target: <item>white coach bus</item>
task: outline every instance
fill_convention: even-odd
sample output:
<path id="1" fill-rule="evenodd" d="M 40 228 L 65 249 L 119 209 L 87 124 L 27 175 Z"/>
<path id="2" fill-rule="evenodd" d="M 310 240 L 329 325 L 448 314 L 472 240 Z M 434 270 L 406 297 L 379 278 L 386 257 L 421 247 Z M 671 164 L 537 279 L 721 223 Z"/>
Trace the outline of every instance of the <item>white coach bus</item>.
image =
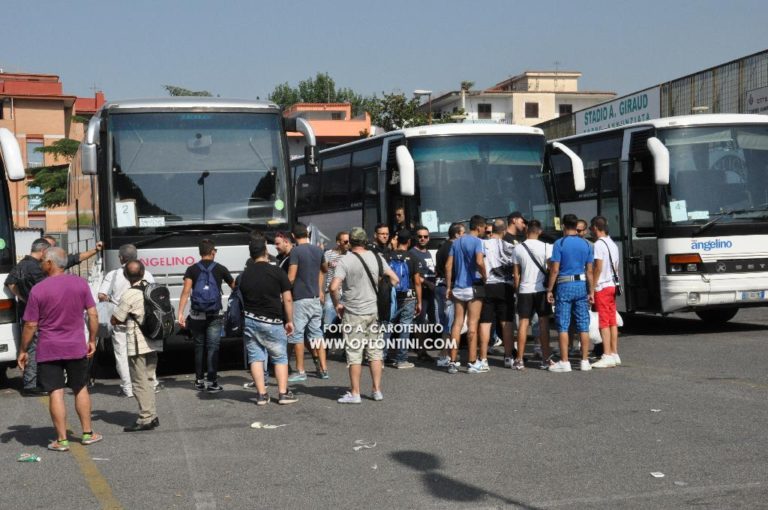
<path id="1" fill-rule="evenodd" d="M 490 218 L 505 218 L 510 212 L 521 211 L 526 217 L 539 219 L 550 234 L 555 234 L 557 214 L 550 175 L 544 164 L 547 146 L 543 132 L 537 128 L 512 125 L 486 124 L 442 124 L 403 129 L 319 151 L 317 172 L 308 170 L 303 159 L 293 160 L 297 220 L 314 226 L 332 241 L 337 232 L 355 226 L 363 226 L 369 235 L 373 235 L 375 224 L 384 223 L 392 227 L 395 209 L 404 206 L 407 222 L 427 227 L 431 231 L 430 248 L 434 249 L 445 239 L 451 222 L 466 221 L 475 213 Z M 565 147 L 563 154 L 556 143 L 551 149 L 564 155 L 568 170 L 577 180 L 582 174 L 579 159 Z"/>
<path id="2" fill-rule="evenodd" d="M 25 178 L 25 169 L 16 137 L 8 130 L 0 127 L 0 149 L 2 165 L 0 172 L 0 225 L 0 284 L 2 288 L 0 295 L 0 380 L 5 374 L 6 368 L 15 366 L 20 336 L 17 313 L 16 300 L 4 284 L 10 270 L 16 264 L 16 257 L 12 217 L 8 185 L 8 181 L 18 181 Z"/>
<path id="3" fill-rule="evenodd" d="M 119 101 L 104 104 L 90 121 L 79 153 L 71 164 L 68 186 L 68 240 L 70 253 L 92 248 L 97 240 L 105 243 L 103 264 L 88 269 L 87 277 L 93 288 L 97 288 L 105 272 L 119 267 L 118 248 L 127 242 L 137 246 L 140 258 L 158 282 L 168 286 L 177 306 L 186 268 L 199 259 L 198 242 L 208 237 L 217 244 L 217 260 L 236 274 L 241 271 L 248 256 L 249 235 L 255 229 L 271 240 L 277 231 L 289 229 L 293 218 L 286 131 L 299 131 L 307 138 L 309 160 L 315 156 L 315 137 L 308 123 L 302 119 L 283 119 L 280 109 L 270 102 L 194 97 L 160 99 Z"/>
<path id="4" fill-rule="evenodd" d="M 585 187 L 583 191 L 574 191 L 567 160 L 553 154 L 552 161 L 557 200 L 562 214 L 572 213 L 587 220 L 598 214 L 608 218 L 611 234 L 623 252 L 621 270 L 626 289 L 619 302 L 625 311 L 655 313 L 694 312 L 706 321 L 725 322 L 734 317 L 740 307 L 768 305 L 768 117 L 762 115 L 710 114 L 658 119 L 593 133 L 568 137 L 558 140 L 580 156 L 584 163 Z"/>

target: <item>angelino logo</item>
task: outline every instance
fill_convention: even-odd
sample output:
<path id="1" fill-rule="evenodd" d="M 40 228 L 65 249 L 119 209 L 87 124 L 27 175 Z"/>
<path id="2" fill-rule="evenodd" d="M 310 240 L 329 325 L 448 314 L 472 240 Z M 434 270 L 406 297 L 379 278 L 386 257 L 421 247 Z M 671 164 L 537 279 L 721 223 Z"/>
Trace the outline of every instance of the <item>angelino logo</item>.
<path id="1" fill-rule="evenodd" d="M 156 267 L 186 265 L 193 265 L 196 261 L 195 257 L 190 255 L 184 257 L 180 256 L 166 257 L 160 257 L 140 258 L 146 267 Z"/>
<path id="2" fill-rule="evenodd" d="M 729 249 L 733 247 L 733 242 L 729 240 L 714 239 L 714 240 L 705 241 L 701 241 L 691 240 L 691 250 L 698 250 L 709 251 L 713 249 Z"/>

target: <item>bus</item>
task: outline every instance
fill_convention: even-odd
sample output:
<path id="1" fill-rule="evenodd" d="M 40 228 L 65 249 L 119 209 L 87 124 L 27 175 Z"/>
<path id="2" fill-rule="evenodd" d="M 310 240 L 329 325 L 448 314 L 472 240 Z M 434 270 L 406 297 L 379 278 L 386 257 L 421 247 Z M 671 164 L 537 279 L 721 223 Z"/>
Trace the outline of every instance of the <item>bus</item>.
<path id="1" fill-rule="evenodd" d="M 622 254 L 620 272 L 626 290 L 618 300 L 621 311 L 655 313 L 694 312 L 705 321 L 722 324 L 734 317 L 740 307 L 768 306 L 768 141 L 768 117 L 761 115 L 731 114 L 700 114 L 658 119 L 557 140 L 578 155 L 583 160 L 585 187 L 580 191 L 573 189 L 568 162 L 560 155 L 553 155 L 551 162 L 557 200 L 561 214 L 572 213 L 587 220 L 598 214 L 608 218 L 610 234 L 620 247 Z"/>
<path id="2" fill-rule="evenodd" d="M 140 258 L 159 284 L 168 285 L 176 308 L 183 285 L 183 276 L 187 267 L 199 260 L 198 243 L 203 238 L 211 238 L 217 246 L 217 262 L 227 266 L 235 276 L 242 270 L 248 255 L 249 234 L 256 229 L 272 240 L 275 232 L 290 229 L 293 212 L 286 131 L 298 131 L 306 137 L 306 153 L 310 166 L 315 155 L 315 136 L 305 119 L 284 119 L 279 108 L 271 102 L 198 97 L 175 97 L 161 99 L 117 101 L 104 104 L 89 122 L 78 153 L 70 166 L 68 185 L 68 248 L 71 253 L 91 248 L 98 240 L 104 243 L 103 260 L 81 269 L 95 293 L 106 272 L 119 267 L 118 250 L 121 245 L 131 243 L 137 246 Z"/>
<path id="3" fill-rule="evenodd" d="M 2 166 L 0 174 L 0 283 L 2 290 L 0 297 L 0 380 L 4 379 L 6 369 L 15 366 L 17 356 L 20 337 L 15 296 L 13 296 L 4 284 L 10 270 L 16 263 L 16 257 L 12 213 L 9 193 L 8 182 L 23 180 L 25 176 L 25 169 L 20 150 L 16 137 L 7 128 L 0 128 L 0 158 Z"/>
<path id="4" fill-rule="evenodd" d="M 557 143 L 547 145 L 542 131 L 538 128 L 495 124 L 441 124 L 402 129 L 319 151 L 316 172 L 300 158 L 292 160 L 295 206 L 298 221 L 311 225 L 324 239 L 333 239 L 337 232 L 361 225 L 372 236 L 376 224 L 383 223 L 392 226 L 395 208 L 404 207 L 409 224 L 426 226 L 431 232 L 429 249 L 435 250 L 446 237 L 451 223 L 467 221 L 472 215 L 479 214 L 487 218 L 505 218 L 510 212 L 521 211 L 527 218 L 536 217 L 551 235 L 559 228 L 558 215 L 550 175 L 544 163 L 549 152 L 563 157 L 574 180 L 574 187 L 583 187 L 583 174 L 578 157 L 566 147 Z"/>

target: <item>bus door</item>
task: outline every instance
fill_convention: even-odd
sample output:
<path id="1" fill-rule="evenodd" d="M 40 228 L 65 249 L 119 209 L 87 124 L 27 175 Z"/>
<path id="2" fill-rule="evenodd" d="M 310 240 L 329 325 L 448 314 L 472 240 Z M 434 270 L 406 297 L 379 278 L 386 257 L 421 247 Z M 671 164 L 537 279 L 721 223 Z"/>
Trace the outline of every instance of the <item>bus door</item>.
<path id="1" fill-rule="evenodd" d="M 620 256 L 618 263 L 619 267 L 619 276 L 621 281 L 625 280 L 624 275 L 626 271 L 622 263 L 626 251 L 628 235 L 623 221 L 624 215 L 622 209 L 623 204 L 620 181 L 620 166 L 619 157 L 599 161 L 599 188 L 597 210 L 597 214 L 606 218 L 608 222 L 610 238 L 618 245 Z M 625 294 L 616 299 L 620 310 L 625 310 Z"/>
<path id="2" fill-rule="evenodd" d="M 654 134 L 650 129 L 629 133 L 629 146 L 624 149 L 629 151 L 626 161 L 628 189 L 628 228 L 627 232 L 628 250 L 624 257 L 626 262 L 625 277 L 627 293 L 626 300 L 627 310 L 660 312 L 659 268 L 658 249 L 658 188 L 655 183 L 654 175 L 653 160 L 646 143 L 648 138 Z"/>
<path id="3" fill-rule="evenodd" d="M 372 238 L 375 231 L 375 225 L 380 222 L 381 215 L 379 205 L 379 167 L 370 167 L 363 170 L 364 174 L 363 217 L 363 228 Z"/>

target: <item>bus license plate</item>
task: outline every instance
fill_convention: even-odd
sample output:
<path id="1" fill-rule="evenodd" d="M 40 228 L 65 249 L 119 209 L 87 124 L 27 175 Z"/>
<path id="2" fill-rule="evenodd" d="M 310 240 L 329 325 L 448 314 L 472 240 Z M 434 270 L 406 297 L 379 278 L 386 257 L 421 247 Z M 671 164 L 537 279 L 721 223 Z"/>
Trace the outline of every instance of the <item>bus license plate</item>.
<path id="1" fill-rule="evenodd" d="M 741 292 L 741 300 L 746 301 L 757 301 L 765 299 L 765 291 L 747 291 L 745 292 Z"/>

